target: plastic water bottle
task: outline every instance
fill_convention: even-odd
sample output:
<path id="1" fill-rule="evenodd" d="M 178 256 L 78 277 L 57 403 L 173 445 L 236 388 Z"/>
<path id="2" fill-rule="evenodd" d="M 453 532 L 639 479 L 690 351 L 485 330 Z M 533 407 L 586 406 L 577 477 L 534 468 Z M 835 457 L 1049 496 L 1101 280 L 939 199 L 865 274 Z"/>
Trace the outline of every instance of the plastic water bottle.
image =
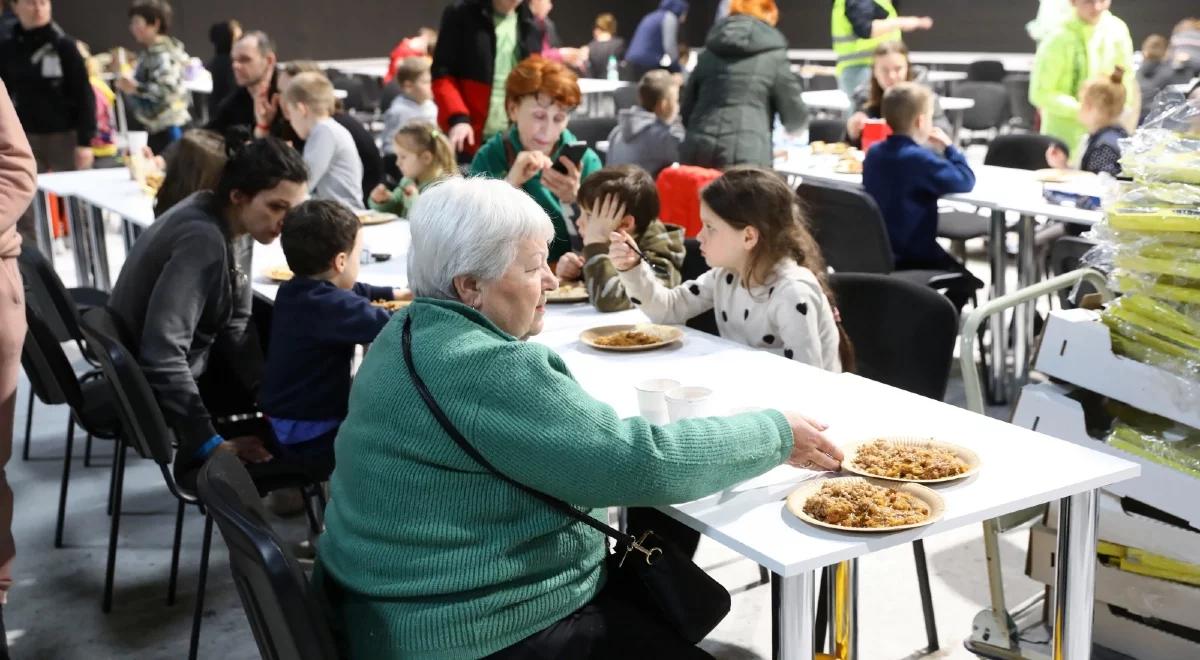
<path id="1" fill-rule="evenodd" d="M 614 55 L 610 55 L 607 62 L 606 79 L 610 81 L 619 81 L 619 68 L 616 56 Z"/>

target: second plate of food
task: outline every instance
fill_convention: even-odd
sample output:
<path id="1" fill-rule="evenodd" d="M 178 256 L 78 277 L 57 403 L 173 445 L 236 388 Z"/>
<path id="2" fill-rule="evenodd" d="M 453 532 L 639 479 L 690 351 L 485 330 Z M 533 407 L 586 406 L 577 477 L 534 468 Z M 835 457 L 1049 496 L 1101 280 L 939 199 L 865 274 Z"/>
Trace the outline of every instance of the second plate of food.
<path id="1" fill-rule="evenodd" d="M 619 325 L 603 326 L 586 330 L 579 336 L 582 342 L 597 349 L 613 351 L 642 351 L 663 347 L 679 341 L 683 338 L 683 331 L 676 327 L 652 324 L 639 324 L 637 325 Z"/>
<path id="2" fill-rule="evenodd" d="M 398 215 L 392 213 L 370 210 L 365 210 L 356 212 L 361 222 L 364 226 L 368 226 L 382 224 L 390 222 L 399 219 Z"/>
<path id="3" fill-rule="evenodd" d="M 884 533 L 914 528 L 932 524 L 942 517 L 945 508 L 944 501 L 940 495 L 928 487 L 910 483 L 904 484 L 860 477 L 839 477 L 806 482 L 789 496 L 786 503 L 788 510 L 802 520 L 816 526 L 842 531 L 872 533 Z"/>
<path id="4" fill-rule="evenodd" d="M 553 291 L 547 292 L 546 299 L 548 303 L 567 303 L 584 302 L 588 300 L 588 293 L 584 283 L 581 280 L 576 282 L 562 282 L 558 288 Z"/>
<path id="5" fill-rule="evenodd" d="M 978 472 L 982 462 L 975 452 L 967 448 L 928 437 L 912 436 L 879 437 L 843 447 L 845 458 L 842 464 L 843 470 L 867 477 L 914 483 L 939 483 L 966 478 Z"/>

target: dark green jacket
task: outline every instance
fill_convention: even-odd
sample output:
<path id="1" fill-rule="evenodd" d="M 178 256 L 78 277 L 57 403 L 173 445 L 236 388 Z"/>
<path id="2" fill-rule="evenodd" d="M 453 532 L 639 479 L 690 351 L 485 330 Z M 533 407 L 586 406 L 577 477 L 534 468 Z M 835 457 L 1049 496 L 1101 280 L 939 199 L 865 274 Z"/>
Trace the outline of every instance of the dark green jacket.
<path id="1" fill-rule="evenodd" d="M 709 34 L 705 49 L 683 92 L 681 113 L 687 134 L 681 149 L 682 163 L 717 168 L 740 164 L 752 164 L 770 167 L 772 163 L 772 132 L 774 115 L 778 114 L 784 127 L 791 132 L 801 131 L 807 120 L 807 111 L 801 98 L 802 86 L 799 77 L 791 72 L 786 52 L 788 44 L 781 32 L 762 21 L 745 15 L 733 15 L 716 24 Z"/>

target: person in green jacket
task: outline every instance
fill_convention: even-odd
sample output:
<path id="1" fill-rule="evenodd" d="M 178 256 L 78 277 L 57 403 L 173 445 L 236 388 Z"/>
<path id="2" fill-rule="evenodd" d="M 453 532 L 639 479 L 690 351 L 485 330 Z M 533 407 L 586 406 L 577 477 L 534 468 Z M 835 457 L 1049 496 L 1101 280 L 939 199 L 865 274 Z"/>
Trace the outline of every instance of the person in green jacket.
<path id="1" fill-rule="evenodd" d="M 337 463 L 312 583 L 330 608 L 333 628 L 345 658 L 477 658 L 504 651 L 503 657 L 708 658 L 660 622 L 640 603 L 607 585 L 605 536 L 495 476 L 471 459 L 441 427 L 419 395 L 404 358 L 405 328 L 410 326 L 413 367 L 444 414 L 482 457 L 506 476 L 604 521 L 607 507 L 668 505 L 709 495 L 783 464 L 836 470 L 843 454 L 823 436 L 824 426 L 799 415 L 771 410 L 653 425 L 640 417 L 621 419 L 611 407 L 591 397 L 572 376 L 561 358 L 544 345 L 524 340 L 542 331 L 546 292 L 559 286 L 547 262 L 547 243 L 555 235 L 551 221 L 537 204 L 502 181 L 454 177 L 428 189 L 412 210 L 408 274 L 416 300 L 393 318 L 376 339 L 352 385 L 348 414 L 335 443 Z"/>
<path id="2" fill-rule="evenodd" d="M 1039 45 L 1031 73 L 1029 99 L 1041 114 L 1041 133 L 1060 139 L 1070 147 L 1071 153 L 1082 155 L 1087 132 L 1079 118 L 1080 103 L 1079 94 L 1085 82 L 1095 78 L 1108 75 L 1118 66 L 1124 70 L 1127 95 L 1127 109 L 1135 112 L 1138 104 L 1138 91 L 1133 64 L 1133 42 L 1127 25 L 1109 11 L 1111 0 L 1071 0 L 1076 14 Z"/>
<path id="3" fill-rule="evenodd" d="M 395 214 L 401 217 L 407 217 L 409 211 L 422 191 L 435 182 L 458 172 L 453 148 L 445 135 L 435 125 L 419 120 L 414 120 L 400 128 L 395 134 L 393 140 L 397 166 L 403 178 L 391 192 L 382 183 L 372 190 L 369 200 L 371 210 Z"/>
<path id="4" fill-rule="evenodd" d="M 570 112 L 580 104 L 581 95 L 575 74 L 562 64 L 533 54 L 519 63 L 508 76 L 504 100 L 512 125 L 510 130 L 496 134 L 477 152 L 470 166 L 471 174 L 503 179 L 532 196 L 550 217 L 554 225 L 555 237 L 550 246 L 550 262 L 555 262 L 571 248 L 571 236 L 575 234 L 573 219 L 578 213 L 574 209 L 581 180 L 602 167 L 598 154 L 588 147 L 580 163 L 575 163 L 561 154 L 564 146 L 577 141 L 567 128 Z M 566 169 L 564 174 L 552 168 L 557 164 Z"/>
<path id="5" fill-rule="evenodd" d="M 773 161 L 772 126 L 776 113 L 787 132 L 797 133 L 803 130 L 809 117 L 801 96 L 803 89 L 799 76 L 791 71 L 787 56 L 787 40 L 774 26 L 777 10 L 761 17 L 735 13 L 714 26 L 707 38 L 705 48 L 683 91 L 681 117 L 687 131 L 680 149 L 681 163 L 719 169 L 741 164 L 770 167 Z"/>
<path id="6" fill-rule="evenodd" d="M 170 5 L 163 0 L 136 0 L 128 11 L 130 31 L 139 44 L 145 47 L 132 77 L 117 78 L 116 86 L 129 97 L 132 112 L 150 134 L 148 145 L 154 153 L 161 154 L 169 144 L 181 138 L 183 129 L 191 119 L 189 112 L 190 96 L 184 85 L 183 75 L 189 59 L 181 41 L 169 35 L 172 13 Z"/>

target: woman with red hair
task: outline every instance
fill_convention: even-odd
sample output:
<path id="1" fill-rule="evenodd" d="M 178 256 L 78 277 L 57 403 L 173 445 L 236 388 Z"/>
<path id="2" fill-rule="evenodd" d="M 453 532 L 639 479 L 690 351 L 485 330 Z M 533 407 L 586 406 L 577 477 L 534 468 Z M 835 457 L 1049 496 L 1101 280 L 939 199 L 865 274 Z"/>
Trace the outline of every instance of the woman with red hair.
<path id="1" fill-rule="evenodd" d="M 533 55 L 518 64 L 508 76 L 505 89 L 505 105 L 512 127 L 507 131 L 496 134 L 479 150 L 471 164 L 471 174 L 506 179 L 512 186 L 522 189 L 537 201 L 550 217 L 555 227 L 555 238 L 550 247 L 549 259 L 552 263 L 571 248 L 570 236 L 575 233 L 573 229 L 574 207 L 581 180 L 602 167 L 599 158 L 589 147 L 578 164 L 562 155 L 563 147 L 576 141 L 567 126 L 571 111 L 580 103 L 581 95 L 575 74 L 561 63 Z M 565 173 L 552 168 L 560 164 Z"/>

